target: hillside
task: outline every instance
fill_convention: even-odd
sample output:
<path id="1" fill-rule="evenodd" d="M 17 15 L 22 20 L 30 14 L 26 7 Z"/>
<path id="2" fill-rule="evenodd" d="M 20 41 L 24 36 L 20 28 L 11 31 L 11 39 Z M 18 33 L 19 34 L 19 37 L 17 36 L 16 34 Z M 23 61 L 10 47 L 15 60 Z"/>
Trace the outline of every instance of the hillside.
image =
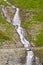
<path id="1" fill-rule="evenodd" d="M 26 57 L 25 58 L 26 52 L 23 46 L 23 44 L 22 44 L 19 36 L 15 29 L 15 28 L 12 24 L 12 22 L 14 15 L 16 11 L 16 9 L 11 6 L 13 5 L 17 7 L 20 9 L 20 12 L 19 12 L 21 20 L 21 25 L 24 29 L 25 33 L 24 31 L 24 37 L 30 42 L 32 47 L 34 48 L 32 49 L 35 55 L 35 56 L 39 57 L 41 63 L 43 63 L 43 4 L 43 0 L 26 0 L 28 1 L 24 0 L 8 0 L 8 3 L 9 1 L 12 5 L 9 5 L 6 1 L 2 0 L 0 0 L 0 50 L 3 49 L 15 49 L 15 51 L 10 51 L 12 52 L 7 51 L 9 52 L 7 53 L 8 52 L 2 52 L 4 51 L 0 52 L 1 53 L 3 53 L 1 54 L 5 53 L 5 54 L 4 58 L 6 55 L 6 53 L 8 54 L 8 58 L 9 56 L 10 58 L 9 54 L 10 56 L 11 54 L 11 59 L 13 58 L 13 60 L 12 60 L 13 62 L 14 64 L 15 61 L 13 61 L 15 59 L 12 57 L 15 57 L 16 56 L 16 52 L 18 57 L 20 53 L 20 59 L 24 61 L 24 57 L 25 59 Z M 4 8 L 7 12 L 7 13 L 9 20 L 10 18 L 9 23 L 7 19 L 3 14 L 2 8 Z M 10 64 L 12 64 L 11 61 Z M 41 47 L 42 49 L 40 49 Z M 19 52 L 18 50 L 19 48 Z M 23 53 L 22 51 L 23 49 Z"/>
<path id="2" fill-rule="evenodd" d="M 42 12 L 43 8 L 43 2 L 42 4 L 43 0 L 26 0 L 28 1 L 24 0 L 26 1 L 19 0 L 21 1 L 17 0 L 16 1 L 14 0 L 8 0 L 9 2 L 17 7 L 19 7 L 24 13 L 23 15 L 22 13 L 22 17 L 25 17 L 25 19 L 26 20 L 22 20 L 23 24 L 22 22 L 22 27 L 24 27 L 27 31 L 29 33 L 30 37 L 29 37 L 32 43 L 33 43 L 37 46 L 43 46 L 43 40 L 42 42 L 43 38 L 43 10 Z M 21 15 L 21 13 L 19 14 Z M 23 19 L 24 19 L 24 18 L 21 18 Z M 24 5 L 25 5 L 25 6 L 24 7 Z"/>
<path id="3" fill-rule="evenodd" d="M 11 25 L 13 24 L 7 21 L 6 20 L 2 15 L 2 12 L 1 11 L 2 11 L 0 7 L 0 12 L 1 12 L 0 15 L 0 48 L 8 48 L 6 47 L 10 48 L 21 47 L 22 47 L 21 42 L 17 33 L 16 30 L 15 30 L 13 25 Z M 19 45 L 18 46 L 18 44 L 19 44 Z"/>

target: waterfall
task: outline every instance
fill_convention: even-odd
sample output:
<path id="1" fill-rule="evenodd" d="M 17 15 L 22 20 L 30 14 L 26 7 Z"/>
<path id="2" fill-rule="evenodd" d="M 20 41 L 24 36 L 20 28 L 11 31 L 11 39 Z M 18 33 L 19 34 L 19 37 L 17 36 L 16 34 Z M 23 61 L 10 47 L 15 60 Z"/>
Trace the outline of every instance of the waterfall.
<path id="1" fill-rule="evenodd" d="M 26 40 L 23 34 L 24 31 L 23 31 L 23 28 L 20 26 L 21 25 L 21 21 L 19 16 L 19 8 L 16 8 L 16 12 L 13 19 L 13 24 L 15 26 L 16 30 L 20 37 L 20 39 L 23 45 L 23 44 L 27 51 L 27 56 L 26 56 L 26 65 L 32 65 L 34 59 L 33 59 L 34 58 L 34 54 L 32 50 L 30 50 L 29 46 L 30 47 L 30 44 L 29 41 Z M 30 50 L 30 51 L 29 51 Z"/>
<path id="2" fill-rule="evenodd" d="M 18 14 L 19 10 L 17 7 L 16 12 L 13 19 L 13 25 L 16 26 L 17 25 L 19 27 L 21 23 L 21 21 L 19 17 L 19 12 Z"/>
<path id="3" fill-rule="evenodd" d="M 26 65 L 33 65 L 34 55 L 33 51 L 27 51 L 26 63 Z"/>
<path id="4" fill-rule="evenodd" d="M 17 25 L 17 29 L 16 29 L 20 37 L 22 44 L 23 42 L 24 47 L 28 47 L 28 44 L 30 46 L 29 40 L 28 42 L 23 35 L 22 31 L 23 33 L 23 28 L 19 25 L 21 25 L 21 21 L 19 17 L 19 7 L 18 9 L 17 7 L 16 12 L 13 19 L 13 24 L 16 28 Z"/>
<path id="5" fill-rule="evenodd" d="M 11 21 L 9 15 L 8 17 L 8 12 L 7 12 L 5 7 L 2 5 L 2 9 L 3 15 L 6 19 L 6 20 L 10 22 Z"/>
<path id="6" fill-rule="evenodd" d="M 19 15 L 19 8 L 17 8 L 14 6 L 11 7 L 16 8 L 16 12 L 13 19 L 12 24 L 14 25 L 16 30 L 20 37 L 20 39 L 22 43 L 26 49 L 27 53 L 26 60 L 26 65 L 33 65 L 34 59 L 34 54 L 32 50 L 30 48 L 31 46 L 29 41 L 27 40 L 26 39 L 23 34 L 24 32 L 23 28 L 21 26 L 21 21 Z M 11 21 L 10 18 L 7 13 L 6 8 L 5 10 L 4 6 L 0 5 L 4 8 L 2 8 L 2 13 L 3 11 L 4 16 L 9 23 Z M 36 61 L 34 65 L 40 65 L 40 63 Z M 37 57 L 36 60 L 38 60 Z M 3 0 L 6 1 L 8 0 Z M 8 2 L 7 1 L 7 3 L 8 3 Z M 42 64 L 41 63 L 41 65 L 42 65 Z"/>

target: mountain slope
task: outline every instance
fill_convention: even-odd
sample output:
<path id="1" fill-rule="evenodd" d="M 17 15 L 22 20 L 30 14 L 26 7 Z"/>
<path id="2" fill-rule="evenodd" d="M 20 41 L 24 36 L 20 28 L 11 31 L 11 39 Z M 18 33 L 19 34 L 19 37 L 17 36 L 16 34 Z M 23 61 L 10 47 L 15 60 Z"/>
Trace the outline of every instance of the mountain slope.
<path id="1" fill-rule="evenodd" d="M 2 11 L 0 7 L 0 12 L 1 12 L 0 14 L 0 48 L 3 48 L 3 47 L 5 48 L 7 47 L 10 48 L 11 47 L 11 48 L 14 48 L 14 47 L 22 47 L 22 44 L 21 44 L 18 34 L 17 34 L 16 30 L 14 29 L 14 26 L 10 22 L 7 21 L 6 20 L 5 18 L 3 18 L 1 13 L 3 13 L 1 12 Z M 5 46 L 5 47 L 4 46 Z"/>

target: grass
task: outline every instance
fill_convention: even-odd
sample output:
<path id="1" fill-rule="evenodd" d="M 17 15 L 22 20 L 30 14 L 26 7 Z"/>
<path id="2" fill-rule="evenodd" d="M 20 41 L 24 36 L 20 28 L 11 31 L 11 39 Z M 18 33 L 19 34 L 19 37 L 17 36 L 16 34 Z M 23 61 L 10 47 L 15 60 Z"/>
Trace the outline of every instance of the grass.
<path id="1" fill-rule="evenodd" d="M 27 11 L 31 10 L 35 10 L 35 13 L 32 13 L 33 16 L 29 15 L 29 17 L 27 17 L 26 21 L 22 23 L 22 27 L 28 30 L 35 30 L 39 32 L 41 34 L 36 35 L 36 39 L 35 41 L 32 37 L 32 35 L 30 35 L 30 40 L 37 46 L 43 46 L 43 11 L 42 13 L 43 9 L 43 0 L 26 0 L 28 1 L 24 0 L 9 0 L 7 1 L 11 2 L 11 4 L 15 5 L 15 6 Z M 12 44 L 10 43 L 14 44 L 13 43 L 15 44 L 17 42 L 17 38 L 19 41 L 18 37 L 16 38 L 15 39 L 16 35 L 15 33 L 17 32 L 14 32 L 14 28 L 11 23 L 9 23 L 3 18 L 2 17 L 1 12 L 0 15 L 0 28 L 1 26 L 0 35 L 0 47 L 1 47 L 3 42 L 7 42 L 8 40 L 8 43 Z M 39 57 L 41 62 L 43 62 L 43 49 L 39 50 L 34 50 L 35 56 Z M 5 2 L 3 1 L 5 0 L 0 0 L 0 4 L 3 4 L 5 6 L 10 6 Z M 36 13 L 36 11 L 37 9 L 38 11 L 38 13 Z M 39 11 L 40 9 L 41 11 L 40 13 Z M 14 35 L 14 39 L 13 41 L 13 37 Z M 0 9 L 1 11 L 1 7 Z M 32 20 L 31 18 L 32 16 Z M 32 34 L 34 34 L 33 32 Z M 30 21 L 30 19 L 31 19 L 31 20 Z M 16 41 L 16 42 L 15 43 L 15 41 Z"/>
<path id="2" fill-rule="evenodd" d="M 3 42 L 5 42 L 6 44 L 9 44 L 9 46 L 8 46 L 9 48 L 11 47 L 12 48 L 12 45 L 14 45 L 14 47 L 13 48 L 19 45 L 17 45 L 21 43 L 19 37 L 16 31 L 15 31 L 14 26 L 12 25 L 12 23 L 9 23 L 8 21 L 6 21 L 6 19 L 2 17 L 1 13 L 0 13 L 0 48 L 3 48 Z M 1 9 L 1 8 L 0 8 Z M 0 12 L 1 12 L 1 11 Z M 18 43 L 17 43 L 18 42 Z"/>
<path id="3" fill-rule="evenodd" d="M 9 1 L 14 5 L 17 7 L 21 8 L 25 10 L 43 10 L 43 0 L 26 0 L 28 1 L 24 0 L 7 0 Z"/>
<path id="4" fill-rule="evenodd" d="M 13 40 L 13 35 L 14 35 L 14 28 L 13 25 L 5 20 L 4 18 L 3 19 L 1 13 L 0 13 L 0 48 L 3 42 L 7 42 L 8 41 L 8 43 L 12 44 L 16 42 Z M 1 12 L 1 11 L 0 11 Z"/>
<path id="5" fill-rule="evenodd" d="M 8 40 L 10 40 L 10 37 L 5 33 L 0 30 L 0 39 Z M 0 41 L 1 41 L 2 40 L 0 40 Z"/>
<path id="6" fill-rule="evenodd" d="M 33 17 L 33 21 L 36 21 L 43 22 L 43 12 L 37 12 L 39 13 L 35 13 Z"/>
<path id="7" fill-rule="evenodd" d="M 10 6 L 8 3 L 3 0 L 0 0 L 0 6 L 1 4 L 5 6 Z"/>
<path id="8" fill-rule="evenodd" d="M 41 24 L 41 22 L 40 23 L 28 22 L 27 23 L 25 22 L 25 24 L 23 24 L 23 26 L 25 29 L 27 29 L 27 30 L 33 30 L 36 31 L 36 32 L 32 32 L 31 34 L 29 33 L 31 37 L 30 38 L 31 41 L 33 42 L 36 46 L 43 46 L 43 31 L 40 30 L 43 30 L 43 23 Z M 35 37 L 33 38 L 32 36 L 33 36 L 33 33 Z M 34 40 L 34 38 L 37 40 Z M 36 32 L 38 32 L 38 34 Z M 39 34 L 40 33 L 40 34 Z M 35 35 L 36 34 L 36 35 Z"/>
<path id="9" fill-rule="evenodd" d="M 28 17 L 27 17 L 26 21 L 22 23 L 22 27 L 28 30 L 33 30 L 39 33 L 41 33 L 37 35 L 38 34 L 33 32 L 30 34 L 31 37 L 30 37 L 30 39 L 36 46 L 43 46 L 43 34 L 42 34 L 43 33 L 43 12 L 32 12 L 32 14 L 31 15 L 28 15 Z M 34 34 L 36 36 L 33 38 L 33 36 L 32 36 Z M 37 40 L 34 40 L 34 38 Z M 33 18 L 31 19 L 31 17 Z M 33 16 L 32 16 L 33 15 Z M 31 19 L 31 20 L 30 19 Z M 36 35 L 35 34 L 36 34 Z"/>
<path id="10" fill-rule="evenodd" d="M 12 30 L 13 32 L 14 28 L 12 24 L 8 22 L 3 18 L 2 17 L 1 13 L 0 16 L 0 25 L 4 31 L 5 28 L 6 33 L 9 35 L 13 35 L 13 34 Z M 12 33 L 10 33 L 11 31 Z"/>
<path id="11" fill-rule="evenodd" d="M 41 63 L 43 63 L 43 49 L 39 49 L 41 50 L 34 50 L 35 57 L 36 55 L 40 60 Z"/>
<path id="12" fill-rule="evenodd" d="M 3 16 L 2 18 L 1 10 L 1 6 L 0 8 L 0 48 L 2 48 L 2 45 L 4 41 L 7 45 L 8 43 L 10 47 L 9 48 L 13 46 L 14 44 L 14 47 L 17 47 L 21 42 L 19 37 L 16 31 L 15 30 L 13 25 L 11 25 L 13 24 L 7 21 L 6 20 Z M 17 42 L 18 42 L 18 43 L 17 44 Z"/>
<path id="13" fill-rule="evenodd" d="M 39 32 L 37 33 L 41 32 L 39 31 L 43 29 L 43 11 L 42 13 L 43 9 L 43 0 L 26 0 L 28 1 L 24 0 L 8 0 L 9 2 L 17 7 L 18 7 L 27 11 L 30 10 L 35 10 L 35 12 L 34 12 L 30 15 L 28 16 L 25 22 L 23 22 L 22 27 L 28 30 L 35 30 Z M 10 36 L 11 38 L 13 35 L 13 33 L 11 33 L 13 29 L 13 26 L 7 22 L 7 24 L 5 19 L 1 19 L 3 18 L 0 16 L 0 24 L 4 30 L 5 27 L 6 29 L 6 34 Z M 42 46 L 43 44 L 42 45 L 43 40 L 42 42 L 43 38 L 43 34 L 38 34 L 40 35 L 36 35 L 37 40 L 35 42 L 34 39 L 33 40 L 32 35 L 30 35 L 31 37 L 31 41 L 34 42 L 35 45 L 38 46 Z M 0 4 L 2 4 L 6 6 L 8 6 L 8 5 L 4 0 L 0 0 Z M 38 12 L 36 12 L 37 9 Z M 24 5 L 25 5 L 25 6 L 24 7 Z M 0 13 L 0 15 L 1 15 L 1 14 Z M 33 15 L 33 16 L 32 17 L 32 15 Z M 30 21 L 30 19 L 31 19 L 31 20 Z M 33 34 L 33 33 L 32 32 L 32 34 Z"/>
<path id="14" fill-rule="evenodd" d="M 43 33 L 39 34 L 36 36 L 36 40 L 34 42 L 35 45 L 38 46 L 43 46 L 43 34 L 41 34 Z"/>
<path id="15" fill-rule="evenodd" d="M 22 25 L 24 28 L 29 29 L 30 25 L 32 25 L 32 24 L 39 24 L 39 23 L 42 23 L 43 24 L 43 12 L 35 12 L 35 13 L 33 13 L 30 15 L 27 18 L 25 22 L 24 21 Z M 33 16 L 32 15 L 33 15 Z M 31 18 L 32 18 L 32 19 Z M 31 20 L 30 19 L 31 19 Z M 31 27 L 32 28 L 32 27 Z"/>

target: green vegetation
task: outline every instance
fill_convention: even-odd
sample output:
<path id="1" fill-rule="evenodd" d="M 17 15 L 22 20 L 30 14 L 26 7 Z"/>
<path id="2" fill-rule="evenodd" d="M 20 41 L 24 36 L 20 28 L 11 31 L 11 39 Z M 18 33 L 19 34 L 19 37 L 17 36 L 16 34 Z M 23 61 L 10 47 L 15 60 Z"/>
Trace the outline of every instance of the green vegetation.
<path id="1" fill-rule="evenodd" d="M 3 40 L 3 41 L 6 40 L 10 40 L 9 36 L 5 33 L 0 30 L 0 39 L 4 39 Z M 2 40 L 0 40 L 0 41 L 1 41 Z"/>
<path id="2" fill-rule="evenodd" d="M 32 14 L 31 15 L 27 15 L 29 16 L 27 17 L 25 22 L 22 23 L 22 27 L 23 27 L 28 30 L 33 30 L 37 32 L 33 32 L 29 35 L 31 36 L 30 39 L 36 46 L 43 46 L 43 33 L 42 35 L 43 31 L 43 12 L 41 11 L 39 12 L 32 12 Z M 34 34 L 34 39 L 32 35 Z M 36 40 L 34 40 L 35 37 Z M 38 32 L 38 36 L 37 34 Z M 33 16 L 32 17 L 32 15 L 33 15 Z M 31 20 L 30 21 L 30 19 L 31 19 Z M 39 33 L 40 33 L 40 34 L 39 35 Z"/>
<path id="3" fill-rule="evenodd" d="M 27 10 L 43 10 L 43 0 L 7 0 L 11 2 L 11 4 L 15 5 L 17 7 Z"/>
<path id="4" fill-rule="evenodd" d="M 13 29 L 13 28 L 11 24 L 9 23 L 4 19 L 0 16 L 0 42 L 1 40 L 1 39 L 5 41 L 6 40 L 10 40 L 12 35 L 13 35 L 13 31 L 12 33 Z M 5 28 L 5 32 L 4 30 Z M 11 30 L 12 28 L 12 32 Z M 10 32 L 11 32 L 11 33 L 10 34 Z M 10 36 L 9 37 L 9 35 L 10 35 Z"/>
<path id="5" fill-rule="evenodd" d="M 35 56 L 39 57 L 41 63 L 43 63 L 43 49 L 39 49 L 41 50 L 34 50 Z"/>
<path id="6" fill-rule="evenodd" d="M 42 34 L 38 34 L 36 40 L 34 42 L 36 46 L 43 46 L 43 34 L 41 33 Z"/>
<path id="7" fill-rule="evenodd" d="M 35 30 L 32 32 L 28 34 L 30 35 L 28 35 L 32 43 L 36 45 L 37 46 L 43 46 L 43 0 L 26 0 L 28 1 L 24 0 L 8 0 L 9 2 L 15 6 L 20 8 L 21 9 L 22 9 L 27 12 L 29 11 L 29 12 L 28 16 L 26 13 L 26 17 L 27 15 L 25 22 L 22 23 L 22 27 L 26 29 L 28 31 Z M 7 43 L 6 42 L 9 44 L 15 44 L 15 46 L 17 42 L 18 45 L 17 46 L 19 47 L 20 40 L 15 30 L 14 29 L 13 25 L 5 20 L 5 18 L 2 18 L 1 11 L 1 6 L 0 9 L 0 49 L 2 46 L 3 42 Z M 39 49 L 41 50 L 34 50 L 35 56 L 39 57 L 42 63 L 43 61 L 43 49 Z M 9 6 L 4 0 L 0 0 L 0 4 L 3 4 L 5 6 Z M 35 37 L 35 41 L 34 39 Z M 35 32 L 34 33 L 34 31 L 35 31 Z M 33 34 L 34 34 L 34 35 L 33 36 Z"/>
<path id="8" fill-rule="evenodd" d="M 0 4 L 4 5 L 5 6 L 11 6 L 3 0 L 0 0 Z"/>
<path id="9" fill-rule="evenodd" d="M 42 12 L 35 13 L 33 17 L 33 21 L 37 21 L 35 22 L 39 21 L 37 22 L 43 22 L 43 12 L 41 11 Z"/>
<path id="10" fill-rule="evenodd" d="M 3 19 L 1 13 L 0 13 L 0 49 L 3 42 L 7 42 L 11 44 L 12 43 L 13 44 L 13 43 L 17 43 L 13 40 L 13 36 L 14 36 L 14 28 L 12 24 L 8 22 L 4 18 Z M 0 11 L 1 12 L 1 10 Z M 1 8 L 0 8 L 1 9 Z"/>
<path id="11" fill-rule="evenodd" d="M 30 39 L 36 46 L 43 46 L 43 31 L 40 31 L 43 30 L 43 23 L 41 24 L 41 23 L 34 23 L 34 22 L 31 22 L 29 23 L 29 22 L 26 23 L 26 22 L 23 24 L 23 27 L 28 30 L 33 30 L 36 31 L 36 32 L 33 32 L 30 34 L 31 37 L 30 37 Z M 33 34 L 35 35 L 35 38 L 36 40 L 34 40 L 34 38 L 32 37 Z M 38 34 L 36 32 L 38 32 Z M 40 34 L 39 34 L 40 33 Z M 36 35 L 35 34 L 36 34 Z"/>
<path id="12" fill-rule="evenodd" d="M 26 0 L 8 0 L 11 4 L 15 5 L 15 6 L 20 8 L 26 11 L 29 11 L 31 14 L 27 15 L 27 18 L 26 18 L 25 22 L 22 23 L 22 27 L 28 30 L 34 30 L 41 34 L 39 34 L 38 35 L 36 34 L 36 36 L 35 36 L 36 40 L 34 40 L 34 38 L 32 37 L 32 34 L 35 34 L 35 33 L 30 34 L 31 37 L 30 37 L 30 39 L 36 46 L 42 46 L 43 45 L 43 34 L 42 33 L 43 31 L 40 33 L 40 30 L 42 30 L 43 29 L 43 11 L 42 11 L 43 10 L 43 0 L 28 0 L 26 1 Z M 13 26 L 11 25 L 11 23 L 9 23 L 6 20 L 2 18 L 0 13 L 0 26 L 2 27 L 2 29 L 6 28 L 6 31 L 5 31 L 6 33 L 5 34 L 7 35 L 10 36 L 10 39 L 13 36 L 13 32 L 12 32 L 14 28 L 13 28 Z M 4 0 L 0 0 L 0 4 L 3 4 L 3 5 L 8 6 L 8 4 Z M 26 5 L 24 6 L 24 5 Z M 29 10 L 30 10 L 30 11 Z"/>
<path id="13" fill-rule="evenodd" d="M 8 0 L 11 4 L 15 5 L 15 6 L 27 11 L 29 10 L 31 10 L 29 11 L 33 13 L 31 14 L 27 17 L 26 21 L 22 23 L 22 27 L 28 30 L 34 30 L 38 32 L 39 33 L 40 33 L 40 29 L 41 31 L 43 28 L 43 10 L 42 12 L 43 8 L 43 0 L 26 0 L 28 1 L 24 0 Z M 30 39 L 36 46 L 43 46 L 43 34 L 38 34 L 38 35 L 35 36 L 37 40 L 35 41 L 32 36 L 32 34 L 36 34 L 34 33 L 33 33 L 29 36 L 31 36 Z M 32 10 L 34 11 L 31 11 Z M 30 19 L 31 19 L 31 20 L 30 21 Z M 42 33 L 43 32 L 41 32 L 41 33 Z"/>
<path id="14" fill-rule="evenodd" d="M 43 24 L 43 12 L 35 12 L 35 13 L 33 13 L 30 15 L 27 18 L 25 22 L 24 21 L 22 25 L 24 28 L 29 29 L 30 28 L 31 29 L 32 28 L 32 24 Z M 34 15 L 32 16 L 32 15 Z M 31 18 L 32 18 L 32 19 Z M 31 19 L 31 20 L 30 20 Z"/>
<path id="15" fill-rule="evenodd" d="M 21 43 L 18 35 L 14 28 L 14 25 L 13 27 L 12 23 L 9 22 L 3 17 L 2 16 L 1 8 L 2 9 L 0 6 L 0 48 L 3 48 L 3 42 L 5 42 L 5 46 L 7 43 L 9 49 L 10 47 L 13 48 L 19 46 L 20 42 Z M 17 42 L 18 42 L 18 43 L 17 44 Z"/>

